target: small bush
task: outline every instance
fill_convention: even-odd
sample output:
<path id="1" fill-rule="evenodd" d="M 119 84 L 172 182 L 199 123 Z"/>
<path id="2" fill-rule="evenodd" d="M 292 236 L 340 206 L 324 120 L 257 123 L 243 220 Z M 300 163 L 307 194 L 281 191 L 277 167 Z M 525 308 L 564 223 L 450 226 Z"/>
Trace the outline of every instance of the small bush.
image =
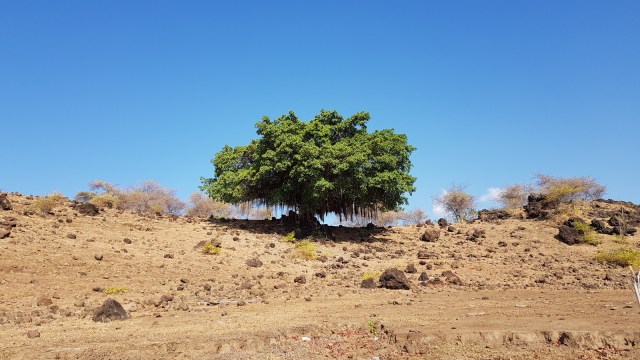
<path id="1" fill-rule="evenodd" d="M 600 262 L 606 263 L 613 264 L 624 267 L 632 266 L 633 268 L 637 268 L 640 264 L 640 250 L 633 249 L 627 246 L 621 246 L 608 250 L 604 250 L 599 252 L 595 255 L 595 259 Z"/>
<path id="2" fill-rule="evenodd" d="M 537 179 L 538 191 L 542 194 L 546 196 L 546 200 L 550 203 L 568 203 L 580 200 L 593 200 L 601 198 L 606 191 L 606 187 L 600 184 L 594 179 L 590 177 L 558 178 L 546 175 L 538 174 L 535 176 Z"/>
<path id="3" fill-rule="evenodd" d="M 63 195 L 59 193 L 53 193 L 44 197 L 37 198 L 31 206 L 31 209 L 35 212 L 44 215 L 51 213 L 54 208 L 61 204 L 66 199 Z"/>
<path id="4" fill-rule="evenodd" d="M 80 191 L 82 192 L 79 192 L 75 195 L 74 200 L 81 203 L 86 203 L 90 202 L 92 198 L 94 198 L 97 194 L 93 192 L 84 191 Z"/>
<path id="5" fill-rule="evenodd" d="M 582 222 L 575 222 L 573 226 L 584 234 L 579 237 L 580 243 L 584 243 L 592 245 L 596 245 L 600 243 L 596 235 L 595 229 L 589 224 Z"/>
<path id="6" fill-rule="evenodd" d="M 446 213 L 450 215 L 453 221 L 458 222 L 471 220 L 476 215 L 475 204 L 475 197 L 465 192 L 464 186 L 454 185 L 445 190 L 441 196 L 434 198 L 435 204 L 443 209 Z"/>
<path id="7" fill-rule="evenodd" d="M 113 287 L 105 288 L 103 291 L 104 294 L 109 295 L 113 295 L 122 294 L 128 292 L 129 290 L 128 288 L 119 286 L 117 286 Z"/>
<path id="8" fill-rule="evenodd" d="M 203 254 L 212 255 L 216 255 L 220 254 L 221 250 L 221 248 L 210 243 L 205 243 L 202 250 Z"/>
<path id="9" fill-rule="evenodd" d="M 508 185 L 501 189 L 496 200 L 500 203 L 502 208 L 506 210 L 514 210 L 523 207 L 527 203 L 527 199 L 529 195 L 533 190 L 533 186 L 526 184 L 511 184 L 513 185 Z"/>
<path id="10" fill-rule="evenodd" d="M 89 202 L 99 207 L 112 208 L 116 208 L 124 210 L 129 210 L 147 213 L 165 213 L 177 215 L 183 213 L 186 206 L 184 202 L 176 197 L 175 190 L 165 188 L 153 181 L 144 181 L 140 185 L 123 190 L 105 181 L 97 180 L 90 184 L 90 189 L 96 194 L 90 198 Z"/>
<path id="11" fill-rule="evenodd" d="M 292 243 L 296 241 L 295 236 L 295 231 L 292 231 L 283 237 L 283 240 L 286 242 L 290 242 Z"/>
<path id="12" fill-rule="evenodd" d="M 363 281 L 370 279 L 379 279 L 382 274 L 382 272 L 365 272 L 362 278 Z"/>
<path id="13" fill-rule="evenodd" d="M 104 193 L 106 194 L 101 194 L 93 196 L 88 202 L 100 208 L 119 208 L 122 203 L 122 199 L 118 196 L 110 193 Z"/>
<path id="14" fill-rule="evenodd" d="M 295 246 L 297 256 L 306 260 L 314 260 L 318 257 L 317 253 L 317 249 L 314 243 L 308 240 L 303 240 L 296 243 Z"/>

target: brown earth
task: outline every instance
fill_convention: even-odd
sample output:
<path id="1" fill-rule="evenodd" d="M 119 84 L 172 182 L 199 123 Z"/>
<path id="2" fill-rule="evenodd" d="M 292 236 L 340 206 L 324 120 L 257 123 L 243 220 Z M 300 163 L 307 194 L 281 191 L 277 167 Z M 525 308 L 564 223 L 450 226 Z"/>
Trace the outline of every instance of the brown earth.
<path id="1" fill-rule="evenodd" d="M 193 359 L 313 359 L 317 358 L 394 359 L 605 359 L 640 358 L 640 307 L 635 302 L 629 270 L 593 261 L 596 250 L 617 238 L 609 235 L 598 235 L 603 245 L 565 245 L 556 239 L 559 222 L 512 219 L 458 224 L 442 229 L 436 225 L 370 229 L 334 228 L 335 241 L 318 238 L 312 240 L 320 256 L 308 261 L 285 237 L 292 229 L 271 221 L 213 221 L 163 215 L 147 215 L 104 209 L 96 216 L 82 215 L 67 202 L 45 216 L 30 212 L 35 198 L 9 193 L 10 210 L 0 210 L 0 222 L 5 220 L 8 236 L 0 240 L 0 359 Z M 411 290 L 366 289 L 359 287 L 364 277 L 378 278 L 388 267 L 405 271 Z M 131 315 L 131 319 L 102 323 L 91 320 L 95 310 L 109 298 L 117 299 Z M 623 204 L 600 202 L 586 205 L 588 211 L 614 211 Z M 441 231 L 434 242 L 420 241 L 426 229 Z M 202 244 L 219 244 L 219 255 L 203 254 Z"/>

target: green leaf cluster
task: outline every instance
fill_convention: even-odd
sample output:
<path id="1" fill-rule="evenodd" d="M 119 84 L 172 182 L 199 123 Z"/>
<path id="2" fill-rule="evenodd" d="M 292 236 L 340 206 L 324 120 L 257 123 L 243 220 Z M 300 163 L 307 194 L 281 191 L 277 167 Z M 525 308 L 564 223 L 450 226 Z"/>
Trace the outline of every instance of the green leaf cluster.
<path id="1" fill-rule="evenodd" d="M 366 125 L 370 118 L 368 112 L 359 112 L 346 119 L 335 111 L 323 110 L 309 122 L 301 121 L 292 111 L 273 120 L 266 117 L 256 124 L 258 138 L 251 141 L 248 145 L 234 147 L 226 146 L 211 159 L 215 169 L 214 178 L 203 178 L 201 189 L 216 200 L 237 204 L 244 202 L 256 202 L 269 206 L 277 206 L 295 209 L 302 217 L 319 216 L 322 220 L 327 213 L 336 213 L 341 218 L 351 218 L 355 215 L 369 215 L 381 210 L 394 210 L 407 202 L 406 194 L 415 191 L 414 183 L 416 179 L 409 174 L 411 167 L 410 154 L 416 149 L 408 144 L 406 134 L 396 134 L 391 128 L 368 133 Z"/>

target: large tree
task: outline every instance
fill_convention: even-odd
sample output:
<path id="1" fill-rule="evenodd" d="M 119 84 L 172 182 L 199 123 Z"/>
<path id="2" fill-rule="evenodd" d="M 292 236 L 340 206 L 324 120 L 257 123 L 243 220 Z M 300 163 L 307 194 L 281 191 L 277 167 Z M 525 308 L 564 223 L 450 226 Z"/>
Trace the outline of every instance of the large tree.
<path id="1" fill-rule="evenodd" d="M 294 208 L 304 220 L 316 215 L 323 219 L 326 214 L 335 213 L 341 218 L 351 218 L 355 215 L 370 215 L 380 210 L 394 210 L 408 202 L 405 194 L 415 192 L 415 178 L 409 174 L 411 167 L 410 155 L 415 148 L 408 144 L 406 135 L 394 133 L 392 128 L 368 133 L 366 125 L 370 118 L 368 112 L 358 112 L 346 120 L 335 111 L 323 110 L 310 122 L 300 121 L 292 111 L 272 121 L 266 116 L 256 124 L 258 137 L 247 145 L 234 147 L 226 146 L 211 159 L 215 169 L 214 178 L 202 178 L 201 189 L 214 199 L 236 204 L 244 202 L 258 202 L 265 205 Z"/>

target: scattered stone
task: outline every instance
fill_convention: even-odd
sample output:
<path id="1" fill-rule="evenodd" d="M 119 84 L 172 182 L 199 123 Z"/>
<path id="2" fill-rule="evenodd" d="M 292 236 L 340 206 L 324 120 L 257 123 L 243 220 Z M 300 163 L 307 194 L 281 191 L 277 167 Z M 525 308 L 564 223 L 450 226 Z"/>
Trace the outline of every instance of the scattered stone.
<path id="1" fill-rule="evenodd" d="M 173 259 L 174 257 L 174 255 L 170 253 L 166 253 L 165 255 L 164 253 L 164 258 L 169 259 Z"/>
<path id="2" fill-rule="evenodd" d="M 412 273 L 417 273 L 417 270 L 414 264 L 408 264 L 405 270 L 406 273 L 409 273 L 414 274 Z"/>
<path id="3" fill-rule="evenodd" d="M 544 220 L 549 219 L 552 212 L 556 205 L 547 201 L 546 196 L 541 194 L 530 194 L 528 197 L 528 203 L 524 207 L 527 218 L 532 219 L 537 219 Z"/>
<path id="4" fill-rule="evenodd" d="M 246 265 L 250 267 L 260 267 L 264 264 L 263 263 L 260 259 L 256 257 L 257 258 L 252 258 L 245 261 Z"/>
<path id="5" fill-rule="evenodd" d="M 44 297 L 42 297 L 37 300 L 37 306 L 49 306 L 53 304 L 52 300 L 50 298 Z"/>
<path id="6" fill-rule="evenodd" d="M 11 232 L 10 229 L 0 228 L 0 239 L 4 239 L 10 236 Z"/>
<path id="7" fill-rule="evenodd" d="M 420 275 L 418 280 L 421 281 L 428 281 L 429 279 L 429 277 L 427 273 L 426 272 L 422 272 Z"/>
<path id="8" fill-rule="evenodd" d="M 315 276 L 319 278 L 326 278 L 326 272 L 319 272 L 315 273 Z"/>
<path id="9" fill-rule="evenodd" d="M 132 240 L 128 238 L 124 238 L 123 241 L 125 244 L 132 244 Z"/>
<path id="10" fill-rule="evenodd" d="M 441 228 L 448 227 L 449 224 L 447 220 L 443 218 L 439 218 L 437 222 L 438 224 Z"/>
<path id="11" fill-rule="evenodd" d="M 95 216 L 99 214 L 99 209 L 96 205 L 89 203 L 80 203 L 74 205 L 74 209 L 79 213 L 83 215 L 91 216 Z"/>
<path id="12" fill-rule="evenodd" d="M 181 278 L 180 281 L 180 282 L 184 284 L 188 284 L 190 282 L 189 280 L 185 278 Z"/>
<path id="13" fill-rule="evenodd" d="M 377 283 L 376 285 L 375 279 L 371 278 L 367 278 L 363 280 L 362 281 L 360 287 L 363 288 L 368 289 L 372 289 L 377 288 Z"/>
<path id="14" fill-rule="evenodd" d="M 446 281 L 451 284 L 456 285 L 462 286 L 463 284 L 461 280 L 456 274 L 449 270 L 442 272 L 442 276 L 445 277 Z"/>
<path id="15" fill-rule="evenodd" d="M 77 238 L 76 234 L 72 233 L 69 233 L 65 236 L 69 239 L 75 239 Z"/>
<path id="16" fill-rule="evenodd" d="M 237 306 L 239 307 L 244 306 L 247 304 L 244 300 L 241 300 L 237 302 Z"/>
<path id="17" fill-rule="evenodd" d="M 510 215 L 507 211 L 503 210 L 491 210 L 483 209 L 478 212 L 478 219 L 482 221 L 490 222 L 500 220 L 509 219 Z"/>
<path id="18" fill-rule="evenodd" d="M 124 309 L 120 303 L 113 299 L 109 298 L 104 302 L 102 306 L 98 307 L 94 312 L 92 319 L 95 322 L 107 322 L 117 320 L 125 320 L 131 318 L 130 314 Z"/>
<path id="19" fill-rule="evenodd" d="M 95 254 L 94 256 L 95 260 L 101 261 L 102 259 L 103 261 L 103 255 L 101 254 Z"/>
<path id="20" fill-rule="evenodd" d="M 294 280 L 295 283 L 301 284 L 305 284 L 306 282 L 306 277 L 303 275 L 299 275 L 301 276 L 297 276 Z"/>
<path id="21" fill-rule="evenodd" d="M 395 268 L 389 268 L 382 274 L 379 280 L 381 285 L 381 287 L 389 289 L 400 289 L 409 290 L 411 285 L 403 272 Z"/>
<path id="22" fill-rule="evenodd" d="M 9 201 L 6 193 L 0 193 L 0 209 L 1 209 L 5 211 L 12 210 L 12 207 Z"/>
<path id="23" fill-rule="evenodd" d="M 31 339 L 34 338 L 39 338 L 41 335 L 39 331 L 35 330 L 29 330 L 28 332 L 27 330 L 26 336 Z"/>
<path id="24" fill-rule="evenodd" d="M 438 240 L 440 236 L 440 231 L 436 229 L 428 229 L 421 235 L 421 240 L 427 242 L 434 242 Z"/>

